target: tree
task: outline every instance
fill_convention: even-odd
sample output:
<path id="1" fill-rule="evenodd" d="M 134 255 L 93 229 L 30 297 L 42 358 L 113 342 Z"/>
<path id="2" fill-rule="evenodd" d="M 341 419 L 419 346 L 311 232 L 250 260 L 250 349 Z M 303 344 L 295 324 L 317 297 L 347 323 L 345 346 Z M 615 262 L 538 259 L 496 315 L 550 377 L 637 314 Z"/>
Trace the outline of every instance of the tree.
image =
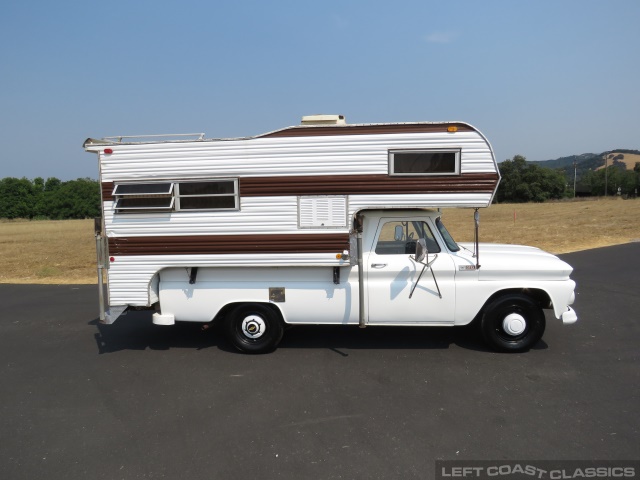
<path id="1" fill-rule="evenodd" d="M 100 216 L 100 186 L 98 182 L 89 178 L 85 178 L 64 182 L 52 176 L 45 181 L 40 176 L 31 181 L 25 178 L 20 179 L 8 177 L 0 180 L 0 217 L 9 219 L 43 217 L 54 219 L 88 218 Z"/>
<path id="2" fill-rule="evenodd" d="M 33 209 L 32 214 L 33 217 L 42 217 L 46 216 L 45 186 L 45 180 L 41 177 L 36 177 L 32 182 L 32 190 L 34 197 Z"/>
<path id="3" fill-rule="evenodd" d="M 100 189 L 97 181 L 87 178 L 80 178 L 76 180 L 64 182 L 56 189 L 48 193 L 47 198 L 47 217 L 54 219 L 76 219 L 96 217 L 100 215 Z"/>
<path id="4" fill-rule="evenodd" d="M 21 218 L 33 218 L 34 214 L 35 197 L 31 181 L 24 177 L 21 179 L 9 177 L 0 180 L 0 218 L 6 218 L 10 219 Z"/>
<path id="5" fill-rule="evenodd" d="M 45 191 L 50 192 L 50 191 L 54 191 L 58 189 L 62 183 L 58 178 L 53 177 L 49 177 L 46 181 L 45 186 Z"/>
<path id="6" fill-rule="evenodd" d="M 640 183 L 640 168 L 635 167 L 633 171 L 624 169 L 612 165 L 604 169 L 587 172 L 583 178 L 582 183 L 589 186 L 592 194 L 598 196 L 605 195 L 605 183 L 607 188 L 606 195 L 616 195 L 619 187 L 621 193 L 625 195 L 630 194 L 634 194 L 636 189 Z M 605 175 L 607 178 L 605 182 Z"/>
<path id="7" fill-rule="evenodd" d="M 566 182 L 564 175 L 559 171 L 546 168 L 533 164 L 527 164 L 525 156 L 517 155 L 511 160 L 505 160 L 500 166 L 500 171 L 502 178 L 496 197 L 498 202 L 527 202 L 531 201 L 540 202 L 550 199 L 558 199 L 564 197 Z"/>

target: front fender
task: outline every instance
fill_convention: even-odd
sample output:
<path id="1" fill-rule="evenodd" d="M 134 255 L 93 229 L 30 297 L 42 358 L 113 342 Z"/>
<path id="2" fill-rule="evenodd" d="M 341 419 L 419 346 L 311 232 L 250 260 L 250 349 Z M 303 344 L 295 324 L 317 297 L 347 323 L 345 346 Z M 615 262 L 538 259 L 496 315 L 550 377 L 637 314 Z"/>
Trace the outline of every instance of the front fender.
<path id="1" fill-rule="evenodd" d="M 483 281 L 473 282 L 461 282 L 456 285 L 456 302 L 455 325 L 465 325 L 470 323 L 482 310 L 485 305 L 495 297 L 505 293 L 519 292 L 542 301 L 543 308 L 548 308 L 546 304 L 550 304 L 556 318 L 560 319 L 567 312 L 575 297 L 575 282 L 569 279 L 560 281 L 512 282 Z"/>

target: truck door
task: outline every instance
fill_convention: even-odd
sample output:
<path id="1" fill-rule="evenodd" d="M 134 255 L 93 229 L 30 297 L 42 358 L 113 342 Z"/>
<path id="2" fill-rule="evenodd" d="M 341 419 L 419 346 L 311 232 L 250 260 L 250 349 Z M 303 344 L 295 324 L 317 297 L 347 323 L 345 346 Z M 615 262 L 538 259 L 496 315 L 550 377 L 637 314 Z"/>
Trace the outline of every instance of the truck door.
<path id="1" fill-rule="evenodd" d="M 455 305 L 454 262 L 444 247 L 433 233 L 434 229 L 427 219 L 389 217 L 380 219 L 374 239 L 369 252 L 364 252 L 368 305 L 368 324 L 430 324 L 449 325 L 454 323 Z M 440 297 L 431 272 L 427 269 L 422 276 L 411 298 L 410 293 L 422 270 L 423 265 L 412 260 L 418 238 L 424 238 L 429 252 L 429 262 L 438 256 L 431 266 L 434 272 L 442 297 Z"/>

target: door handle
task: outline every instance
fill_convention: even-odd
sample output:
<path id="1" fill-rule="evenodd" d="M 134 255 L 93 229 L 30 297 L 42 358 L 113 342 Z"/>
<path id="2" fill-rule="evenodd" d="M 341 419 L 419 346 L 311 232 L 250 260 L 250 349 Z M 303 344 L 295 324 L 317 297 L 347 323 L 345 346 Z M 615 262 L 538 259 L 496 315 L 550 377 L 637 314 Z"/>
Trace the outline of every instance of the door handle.
<path id="1" fill-rule="evenodd" d="M 371 264 L 371 267 L 374 268 L 378 269 L 383 268 L 387 266 L 387 264 L 380 264 L 374 263 L 376 264 Z"/>

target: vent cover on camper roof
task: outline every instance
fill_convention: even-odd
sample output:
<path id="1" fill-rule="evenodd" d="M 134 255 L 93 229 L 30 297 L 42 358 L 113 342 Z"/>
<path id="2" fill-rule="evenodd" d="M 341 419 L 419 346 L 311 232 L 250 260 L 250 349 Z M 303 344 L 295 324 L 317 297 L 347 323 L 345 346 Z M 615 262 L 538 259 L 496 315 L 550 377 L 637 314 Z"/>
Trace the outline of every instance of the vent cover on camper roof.
<path id="1" fill-rule="evenodd" d="M 302 117 L 301 125 L 345 125 L 346 123 L 345 117 L 342 115 L 329 115 L 319 114 L 317 115 L 311 115 Z"/>

